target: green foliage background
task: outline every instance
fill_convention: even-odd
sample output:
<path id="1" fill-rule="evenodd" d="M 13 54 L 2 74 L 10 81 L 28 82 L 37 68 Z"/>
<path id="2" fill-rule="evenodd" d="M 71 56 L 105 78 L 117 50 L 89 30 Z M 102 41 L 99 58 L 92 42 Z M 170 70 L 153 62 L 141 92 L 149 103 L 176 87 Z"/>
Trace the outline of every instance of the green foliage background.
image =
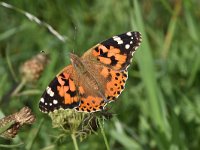
<path id="1" fill-rule="evenodd" d="M 1 6 L 0 9 L 0 118 L 15 112 L 24 106 L 29 106 L 37 117 L 37 121 L 31 126 L 26 126 L 22 128 L 16 138 L 11 140 L 0 139 L 0 150 L 4 147 L 15 149 L 75 149 L 70 136 L 58 140 L 60 133 L 58 129 L 52 129 L 50 118 L 38 110 L 38 102 L 43 91 L 51 80 L 62 68 L 70 63 L 68 54 L 73 51 L 80 56 L 90 47 L 105 39 L 124 32 L 135 30 L 142 32 L 143 42 L 134 56 L 134 60 L 129 70 L 129 77 L 125 90 L 119 98 L 117 102 L 109 104 L 111 111 L 115 113 L 114 117 L 104 123 L 104 131 L 108 140 L 110 148 L 118 150 L 127 149 L 134 150 L 146 149 L 173 150 L 200 149 L 200 42 L 200 21 L 199 0 L 178 0 L 174 1 L 162 0 L 142 0 L 138 1 L 134 0 L 107 0 L 103 1 L 97 0 L 73 1 L 69 0 L 61 1 L 45 0 L 25 1 L 11 0 L 7 1 L 14 6 L 30 13 L 49 24 L 60 33 L 66 37 L 66 42 L 61 41 L 53 35 L 44 27 L 32 22 L 21 13 Z M 11 98 L 10 93 L 20 80 L 19 67 L 26 60 L 39 53 L 42 50 L 50 54 L 50 62 L 38 82 L 33 85 L 28 85 L 22 90 L 38 89 L 41 93 Z M 79 149 L 83 150 L 92 149 L 99 150 L 106 149 L 102 134 L 99 131 L 98 134 L 90 135 L 86 140 L 78 143 Z"/>

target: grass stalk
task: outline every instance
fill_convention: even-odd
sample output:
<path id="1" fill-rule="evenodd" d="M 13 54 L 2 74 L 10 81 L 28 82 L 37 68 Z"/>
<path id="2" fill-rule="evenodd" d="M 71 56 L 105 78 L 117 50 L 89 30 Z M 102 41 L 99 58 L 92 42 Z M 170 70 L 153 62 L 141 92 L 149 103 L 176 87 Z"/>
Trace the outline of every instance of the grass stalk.
<path id="1" fill-rule="evenodd" d="M 1 122 L 0 125 L 0 134 L 4 132 L 10 128 L 11 126 L 15 124 L 15 121 L 8 122 L 5 124 L 3 124 L 5 123 L 0 121 Z"/>
<path id="2" fill-rule="evenodd" d="M 101 122 L 100 118 L 98 118 L 98 122 L 101 132 L 101 133 L 103 136 L 103 137 L 106 147 L 107 150 L 111 150 L 110 149 L 107 138 L 105 134 L 103 126 Z"/>
<path id="3" fill-rule="evenodd" d="M 19 84 L 12 93 L 11 96 L 13 97 L 17 95 L 18 95 L 18 94 L 22 88 L 23 88 L 26 83 L 26 80 L 24 79 L 23 78 Z"/>

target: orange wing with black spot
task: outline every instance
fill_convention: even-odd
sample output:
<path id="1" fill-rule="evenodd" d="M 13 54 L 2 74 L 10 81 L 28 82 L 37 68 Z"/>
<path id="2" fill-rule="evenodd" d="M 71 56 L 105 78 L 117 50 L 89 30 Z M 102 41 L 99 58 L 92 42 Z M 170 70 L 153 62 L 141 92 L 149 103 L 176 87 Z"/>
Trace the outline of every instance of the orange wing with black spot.
<path id="1" fill-rule="evenodd" d="M 78 107 L 80 104 L 79 94 L 77 90 L 77 87 L 75 82 L 76 76 L 76 74 L 72 65 L 69 65 L 60 72 L 52 81 L 46 89 L 41 98 L 39 103 L 39 107 L 42 112 L 48 112 L 56 110 L 61 108 L 66 109 L 70 109 Z"/>
<path id="2" fill-rule="evenodd" d="M 86 95 L 88 94 L 80 96 L 80 103 L 79 107 L 76 108 L 77 111 L 88 112 L 94 112 L 103 110 L 106 104 L 105 100 L 100 96 Z"/>
<path id="3" fill-rule="evenodd" d="M 105 95 L 106 99 L 110 102 L 114 100 L 120 95 L 123 90 L 124 90 L 126 81 L 128 77 L 128 72 L 126 70 L 122 71 L 117 71 L 109 68 L 105 66 L 104 66 L 100 72 L 100 76 L 101 74 L 103 78 L 103 80 L 106 80 L 105 87 Z"/>
<path id="4" fill-rule="evenodd" d="M 95 59 L 105 65 L 115 70 L 126 70 L 128 67 L 130 65 L 133 54 L 140 44 L 141 42 L 141 34 L 138 32 L 128 32 L 123 34 L 115 36 L 114 36 L 111 38 L 98 44 L 91 49 L 90 48 L 91 54 L 94 58 L 95 56 Z"/>
<path id="5" fill-rule="evenodd" d="M 77 111 L 86 112 L 92 112 L 99 111 L 103 110 L 103 109 L 105 106 L 106 105 L 105 96 L 99 92 L 86 88 L 88 87 L 82 82 L 80 82 L 78 90 L 80 102 L 80 105 L 77 107 L 76 108 Z M 82 81 L 87 81 L 86 79 Z"/>

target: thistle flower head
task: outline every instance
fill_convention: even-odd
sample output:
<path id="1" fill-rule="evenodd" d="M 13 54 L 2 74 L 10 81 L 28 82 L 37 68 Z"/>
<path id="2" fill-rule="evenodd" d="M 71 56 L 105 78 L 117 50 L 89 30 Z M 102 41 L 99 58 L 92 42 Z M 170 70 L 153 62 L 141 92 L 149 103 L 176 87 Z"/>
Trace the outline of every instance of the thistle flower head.
<path id="1" fill-rule="evenodd" d="M 26 107 L 23 107 L 20 111 L 5 117 L 1 119 L 0 120 L 0 129 L 6 129 L 1 132 L 0 131 L 0 136 L 6 138 L 14 138 L 18 132 L 20 128 L 21 127 L 25 124 L 33 124 L 35 121 L 35 117 L 32 113 L 30 108 Z"/>
<path id="2" fill-rule="evenodd" d="M 49 60 L 48 56 L 46 55 L 48 54 L 43 53 L 39 53 L 39 54 L 33 57 L 29 60 L 28 60 L 22 64 L 22 66 L 20 68 L 20 73 L 22 74 L 22 78 L 29 82 L 32 82 L 37 81 L 41 74 L 45 68 Z"/>

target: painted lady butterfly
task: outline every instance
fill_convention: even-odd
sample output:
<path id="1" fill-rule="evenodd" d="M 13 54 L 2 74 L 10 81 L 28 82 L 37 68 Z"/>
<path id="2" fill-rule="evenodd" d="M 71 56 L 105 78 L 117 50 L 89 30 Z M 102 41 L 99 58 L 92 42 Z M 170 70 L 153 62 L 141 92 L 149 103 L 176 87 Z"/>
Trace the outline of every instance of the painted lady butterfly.
<path id="1" fill-rule="evenodd" d="M 138 32 L 128 32 L 123 34 L 115 36 L 96 45 L 84 53 L 82 57 L 78 57 L 78 56 L 74 54 L 70 54 L 71 65 L 65 67 L 52 81 L 46 89 L 41 98 L 39 103 L 39 107 L 42 112 L 51 112 L 55 110 L 61 109 L 75 109 L 78 111 L 89 112 L 93 112 L 103 110 L 107 103 L 113 101 L 120 95 L 124 88 L 126 81 L 128 77 L 127 69 L 131 62 L 133 54 L 140 44 L 141 42 L 141 34 Z"/>

